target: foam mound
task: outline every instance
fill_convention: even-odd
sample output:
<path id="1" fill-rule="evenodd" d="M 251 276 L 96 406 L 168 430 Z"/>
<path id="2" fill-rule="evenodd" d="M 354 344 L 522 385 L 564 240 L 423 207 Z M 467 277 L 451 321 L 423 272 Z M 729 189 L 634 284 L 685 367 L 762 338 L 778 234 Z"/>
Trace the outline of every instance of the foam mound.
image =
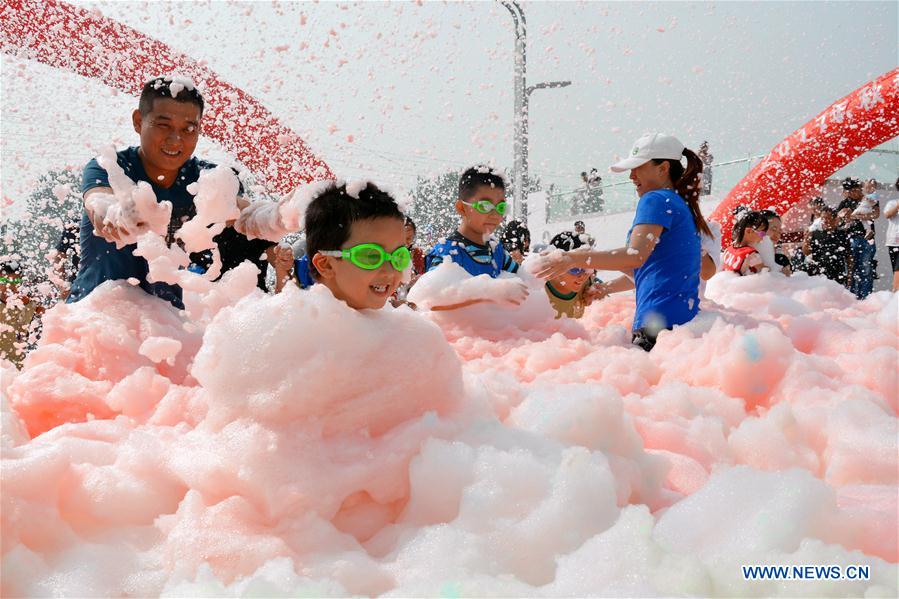
<path id="1" fill-rule="evenodd" d="M 651 354 L 629 345 L 633 297 L 625 293 L 593 304 L 580 321 L 558 320 L 536 306 L 471 306 L 450 315 L 398 309 L 353 312 L 323 288 L 266 296 L 253 289 L 252 272 L 232 274 L 193 300 L 194 312 L 182 313 L 124 283 L 105 284 L 78 304 L 56 306 L 46 314 L 43 340 L 18 374 L 4 370 L 2 415 L 2 594 L 6 596 L 642 596 L 665 595 L 770 596 L 895 596 L 897 592 L 897 384 L 899 295 L 880 292 L 861 302 L 825 280 L 769 274 L 742 278 L 720 273 L 709 282 L 699 318 L 662 336 Z M 866 579 L 751 580 L 743 576 L 743 565 L 867 565 Z"/>

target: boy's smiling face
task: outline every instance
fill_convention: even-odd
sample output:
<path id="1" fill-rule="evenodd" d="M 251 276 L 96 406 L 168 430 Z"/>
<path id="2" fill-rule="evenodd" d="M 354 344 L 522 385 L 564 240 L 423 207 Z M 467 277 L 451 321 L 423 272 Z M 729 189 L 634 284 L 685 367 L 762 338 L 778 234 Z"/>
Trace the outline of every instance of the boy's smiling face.
<path id="1" fill-rule="evenodd" d="M 330 289 L 334 296 L 355 309 L 381 309 L 403 280 L 403 273 L 395 269 L 387 259 L 378 269 L 368 270 L 358 267 L 348 260 L 317 254 L 312 260 L 320 275 L 319 281 Z M 390 253 L 405 245 L 404 220 L 387 216 L 378 218 L 356 221 L 351 224 L 350 236 L 340 249 L 348 249 L 363 243 L 376 243 Z"/>
<path id="2" fill-rule="evenodd" d="M 505 192 L 503 188 L 486 185 L 481 185 L 476 188 L 476 193 L 466 200 L 459 199 L 456 204 L 457 212 L 462 216 L 462 222 L 459 230 L 465 237 L 482 244 L 504 220 L 504 216 L 493 210 L 485 214 L 478 212 L 471 204 L 484 200 L 490 202 L 495 206 L 501 202 L 505 202 Z"/>
<path id="3" fill-rule="evenodd" d="M 564 293 L 578 292 L 583 286 L 594 271 L 583 269 L 579 274 L 574 274 L 567 272 L 560 276 L 550 281 L 553 287 L 558 291 Z"/>

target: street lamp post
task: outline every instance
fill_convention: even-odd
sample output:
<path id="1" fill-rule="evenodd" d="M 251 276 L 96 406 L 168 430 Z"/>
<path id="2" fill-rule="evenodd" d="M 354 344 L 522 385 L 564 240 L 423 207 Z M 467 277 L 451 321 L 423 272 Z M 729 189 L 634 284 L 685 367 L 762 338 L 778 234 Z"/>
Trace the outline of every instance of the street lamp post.
<path id="1" fill-rule="evenodd" d="M 526 222 L 527 214 L 526 182 L 528 178 L 528 115 L 530 94 L 537 89 L 546 89 L 561 88 L 570 85 L 571 81 L 542 82 L 532 86 L 526 86 L 526 77 L 527 25 L 525 15 L 517 0 L 502 0 L 502 5 L 511 13 L 515 26 L 515 59 L 514 82 L 514 128 L 513 151 L 514 156 L 513 173 L 513 182 L 514 214 L 517 219 Z"/>

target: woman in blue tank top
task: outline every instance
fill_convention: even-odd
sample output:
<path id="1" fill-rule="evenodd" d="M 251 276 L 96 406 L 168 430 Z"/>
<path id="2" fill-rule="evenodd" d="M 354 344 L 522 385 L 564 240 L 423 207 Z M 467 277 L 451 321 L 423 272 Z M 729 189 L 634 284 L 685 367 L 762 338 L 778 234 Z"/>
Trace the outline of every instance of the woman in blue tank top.
<path id="1" fill-rule="evenodd" d="M 712 235 L 699 209 L 699 197 L 702 163 L 697 155 L 672 136 L 656 133 L 639 138 L 627 158 L 611 166 L 613 172 L 628 172 L 640 198 L 625 247 L 608 251 L 578 251 L 549 253 L 537 275 L 548 279 L 573 268 L 623 271 L 625 276 L 602 285 L 593 292 L 595 296 L 636 288 L 636 309 L 633 324 L 633 343 L 648 351 L 654 347 L 659 332 L 690 321 L 699 311 L 698 293 L 701 262 L 701 234 Z M 686 168 L 680 161 L 686 157 Z"/>

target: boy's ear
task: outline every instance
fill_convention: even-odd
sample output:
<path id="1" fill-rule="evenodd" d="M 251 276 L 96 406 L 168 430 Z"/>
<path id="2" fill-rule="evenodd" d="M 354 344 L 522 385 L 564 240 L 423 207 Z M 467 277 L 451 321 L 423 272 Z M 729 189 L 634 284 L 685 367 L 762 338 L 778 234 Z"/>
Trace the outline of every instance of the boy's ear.
<path id="1" fill-rule="evenodd" d="M 456 200 L 455 206 L 457 213 L 461 216 L 465 216 L 465 206 L 463 203 L 461 198 L 460 198 Z"/>
<path id="2" fill-rule="evenodd" d="M 328 279 L 336 277 L 336 274 L 331 263 L 328 256 L 325 256 L 320 253 L 316 253 L 311 260 L 312 264 L 322 278 Z"/>
<path id="3" fill-rule="evenodd" d="M 142 122 L 142 116 L 139 109 L 135 109 L 132 114 L 132 121 L 133 127 L 136 133 L 140 134 L 141 130 Z"/>

